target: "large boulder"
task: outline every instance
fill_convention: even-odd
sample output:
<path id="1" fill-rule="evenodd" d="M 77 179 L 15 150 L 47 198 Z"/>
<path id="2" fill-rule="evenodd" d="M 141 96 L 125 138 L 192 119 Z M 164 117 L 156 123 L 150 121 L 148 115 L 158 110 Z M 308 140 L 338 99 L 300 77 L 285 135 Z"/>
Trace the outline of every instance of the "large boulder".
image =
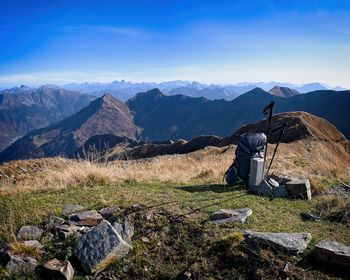
<path id="1" fill-rule="evenodd" d="M 17 239 L 20 240 L 40 240 L 41 236 L 42 238 L 43 230 L 35 226 L 22 226 L 19 231 L 17 235 Z"/>
<path id="2" fill-rule="evenodd" d="M 45 220 L 44 223 L 44 228 L 47 230 L 55 230 L 57 227 L 62 225 L 66 223 L 67 222 L 63 219 L 59 217 L 55 216 L 51 216 Z"/>
<path id="3" fill-rule="evenodd" d="M 6 268 L 7 272 L 11 275 L 26 274 L 34 271 L 37 265 L 37 261 L 34 257 L 26 256 L 21 256 L 10 251 L 7 252 L 7 253 L 9 260 L 6 266 Z"/>
<path id="4" fill-rule="evenodd" d="M 41 272 L 43 279 L 65 280 L 72 280 L 74 276 L 74 270 L 72 266 L 68 260 L 64 261 L 61 261 L 57 259 L 54 259 L 50 260 L 44 264 Z"/>
<path id="5" fill-rule="evenodd" d="M 62 209 L 61 213 L 63 216 L 67 216 L 71 214 L 80 212 L 86 209 L 85 208 L 85 207 L 81 205 L 70 204 L 66 204 Z"/>
<path id="6" fill-rule="evenodd" d="M 253 212 L 250 208 L 243 208 L 239 209 L 236 209 L 232 210 L 222 209 L 218 211 L 213 213 L 210 219 L 212 223 L 223 223 L 234 222 L 245 223 L 245 222 L 249 216 L 251 216 Z"/>
<path id="7" fill-rule="evenodd" d="M 115 229 L 124 240 L 125 241 L 129 244 L 131 245 L 131 238 L 133 237 L 134 233 L 134 227 L 132 223 L 131 223 L 127 220 L 125 220 L 123 226 L 122 224 L 117 222 L 113 223 L 113 226 Z"/>
<path id="8" fill-rule="evenodd" d="M 350 247 L 340 243 L 331 241 L 322 240 L 322 241 L 316 244 L 313 252 L 313 256 L 315 260 L 321 262 L 329 264 L 333 264 L 343 266 L 350 267 Z"/>
<path id="9" fill-rule="evenodd" d="M 102 215 L 95 210 L 89 210 L 91 211 L 86 211 L 79 213 L 71 215 L 70 215 L 68 219 L 69 223 L 80 226 L 95 226 L 100 223 L 103 219 Z"/>
<path id="10" fill-rule="evenodd" d="M 73 249 L 73 253 L 80 262 L 86 273 L 93 273 L 101 271 L 112 263 L 128 254 L 129 251 L 132 247 L 128 244 L 108 221 L 104 220 L 92 230 L 80 237 Z"/>
<path id="11" fill-rule="evenodd" d="M 286 189 L 292 198 L 297 198 L 306 199 L 310 200 L 312 197 L 311 191 L 311 187 L 310 183 L 308 179 L 290 177 L 289 179 L 285 184 Z"/>
<path id="12" fill-rule="evenodd" d="M 307 247 L 312 238 L 311 233 L 282 233 L 260 232 L 256 232 L 246 231 L 244 235 L 246 243 L 251 243 L 260 246 L 260 245 L 270 247 L 278 251 L 283 251 L 292 254 L 298 254 L 303 252 Z"/>

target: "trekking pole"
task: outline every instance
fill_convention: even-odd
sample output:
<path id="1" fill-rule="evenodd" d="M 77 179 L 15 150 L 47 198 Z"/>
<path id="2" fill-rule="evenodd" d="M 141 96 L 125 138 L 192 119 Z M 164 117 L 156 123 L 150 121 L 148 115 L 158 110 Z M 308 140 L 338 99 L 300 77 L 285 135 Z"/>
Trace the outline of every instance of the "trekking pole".
<path id="1" fill-rule="evenodd" d="M 273 161 L 278 148 L 278 147 L 283 135 L 284 135 L 287 124 L 285 123 L 282 124 L 282 125 L 274 129 L 272 132 L 273 133 L 279 132 L 279 135 L 277 143 L 273 153 L 272 158 L 269 165 L 266 175 L 266 178 L 269 172 Z"/>
<path id="2" fill-rule="evenodd" d="M 264 155 L 263 172 L 265 169 L 265 165 L 267 153 L 267 151 L 269 139 L 271 127 L 272 118 L 273 110 L 275 103 L 273 100 L 272 102 L 263 109 L 263 114 L 266 115 L 268 114 L 267 123 L 268 121 L 267 134 L 267 140 L 266 142 Z"/>

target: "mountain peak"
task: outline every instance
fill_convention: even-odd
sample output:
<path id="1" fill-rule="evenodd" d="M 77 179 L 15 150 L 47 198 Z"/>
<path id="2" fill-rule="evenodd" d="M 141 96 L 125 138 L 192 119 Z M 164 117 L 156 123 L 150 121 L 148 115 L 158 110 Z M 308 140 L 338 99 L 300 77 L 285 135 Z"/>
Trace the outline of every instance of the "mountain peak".
<path id="1" fill-rule="evenodd" d="M 277 85 L 276 84 L 273 88 L 268 91 L 271 95 L 279 96 L 280 97 L 284 97 L 286 98 L 294 96 L 299 94 L 299 92 L 297 90 L 286 87 L 282 87 Z"/>

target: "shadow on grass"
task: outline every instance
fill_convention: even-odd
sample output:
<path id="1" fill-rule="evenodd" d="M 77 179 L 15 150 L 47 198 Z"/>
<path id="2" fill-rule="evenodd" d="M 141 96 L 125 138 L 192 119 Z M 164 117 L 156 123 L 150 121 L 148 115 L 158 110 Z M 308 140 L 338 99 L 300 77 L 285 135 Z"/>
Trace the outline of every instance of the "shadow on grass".
<path id="1" fill-rule="evenodd" d="M 217 184 L 211 184 L 207 185 L 198 185 L 192 186 L 194 185 L 189 186 L 185 186 L 177 187 L 179 189 L 189 192 L 210 192 L 208 191 L 219 193 L 228 192 L 245 190 L 245 188 L 243 184 L 235 185 Z"/>

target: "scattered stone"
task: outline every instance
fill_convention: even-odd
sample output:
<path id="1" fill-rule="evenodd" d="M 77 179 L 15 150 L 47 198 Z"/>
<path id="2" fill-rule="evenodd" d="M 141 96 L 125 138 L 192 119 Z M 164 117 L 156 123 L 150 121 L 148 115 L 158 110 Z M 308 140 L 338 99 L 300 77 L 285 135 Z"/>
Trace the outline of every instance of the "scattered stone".
<path id="1" fill-rule="evenodd" d="M 75 235 L 80 236 L 83 234 L 87 233 L 91 228 L 82 226 L 83 227 L 81 227 L 74 225 L 61 225 L 56 228 L 58 236 L 63 240 L 65 240 L 70 236 Z"/>
<path id="2" fill-rule="evenodd" d="M 115 261 L 125 256 L 132 247 L 126 242 L 122 238 L 108 221 L 104 220 L 93 229 L 81 237 L 73 249 L 73 253 L 80 262 L 86 273 L 93 273 L 101 271 Z"/>
<path id="3" fill-rule="evenodd" d="M 88 210 L 90 211 L 86 211 L 79 213 L 71 215 L 70 215 L 68 219 L 69 223 L 76 225 L 83 226 L 95 226 L 99 224 L 103 219 L 102 215 L 100 214 L 95 210 Z"/>
<path id="4" fill-rule="evenodd" d="M 26 256 L 21 256 L 17 255 L 10 251 L 8 251 L 7 254 L 9 258 L 9 260 L 6 266 L 6 270 L 10 275 L 25 274 L 29 273 L 34 271 L 37 265 L 37 261 L 35 258 Z"/>
<path id="5" fill-rule="evenodd" d="M 214 223 L 221 223 L 236 222 L 245 223 L 245 222 L 249 216 L 251 216 L 253 212 L 250 208 L 242 208 L 240 209 L 229 210 L 223 209 L 213 213 L 210 220 Z"/>
<path id="6" fill-rule="evenodd" d="M 43 233 L 43 230 L 35 226 L 22 226 L 19 231 L 17 235 L 17 239 L 20 240 L 40 240 L 41 237 Z"/>
<path id="7" fill-rule="evenodd" d="M 150 238 L 148 238 L 144 236 L 140 239 L 144 242 L 147 243 L 151 243 L 149 239 Z"/>
<path id="8" fill-rule="evenodd" d="M 319 217 L 315 215 L 308 213 L 304 213 L 304 212 L 300 214 L 301 217 L 303 221 L 309 221 L 320 222 L 322 219 Z"/>
<path id="9" fill-rule="evenodd" d="M 311 186 L 309 180 L 300 178 L 290 177 L 288 181 L 284 184 L 287 190 L 291 197 L 296 198 L 306 199 L 310 200 L 312 198 L 311 191 Z"/>
<path id="10" fill-rule="evenodd" d="M 116 205 L 112 206 L 106 207 L 102 209 L 101 209 L 98 211 L 104 218 L 112 216 L 112 215 L 121 211 L 120 207 L 116 206 Z"/>
<path id="11" fill-rule="evenodd" d="M 323 263 L 333 264 L 341 266 L 350 267 L 350 246 L 347 246 L 343 244 L 336 242 L 324 240 L 322 240 L 322 241 L 316 244 L 313 252 L 313 256 L 315 260 Z"/>
<path id="12" fill-rule="evenodd" d="M 131 238 L 133 237 L 134 233 L 134 228 L 133 224 L 126 220 L 125 219 L 124 226 L 121 224 L 117 222 L 113 223 L 113 226 L 117 232 L 121 235 L 124 240 L 125 241 L 129 244 L 131 244 Z"/>
<path id="13" fill-rule="evenodd" d="M 20 167 L 19 166 L 19 170 L 23 173 L 25 174 L 29 172 L 28 171 L 26 168 Z"/>
<path id="14" fill-rule="evenodd" d="M 287 253 L 296 254 L 302 253 L 307 247 L 312 238 L 311 234 L 307 233 L 280 233 L 260 232 L 256 232 L 246 231 L 244 234 L 245 240 L 246 242 L 258 245 L 262 245 L 274 248 L 275 250 L 279 250 L 287 252 Z"/>
<path id="15" fill-rule="evenodd" d="M 127 265 L 124 265 L 122 269 L 124 273 L 127 273 L 130 269 L 131 268 Z"/>
<path id="16" fill-rule="evenodd" d="M 43 266 L 42 272 L 42 276 L 46 279 L 68 280 L 72 280 L 74 276 L 74 270 L 72 266 L 68 260 L 64 261 L 61 261 L 57 259 L 52 259 L 45 263 Z"/>
<path id="17" fill-rule="evenodd" d="M 183 279 L 191 279 L 192 274 L 190 273 L 192 272 L 187 271 L 186 270 L 183 274 L 185 278 Z"/>
<path id="18" fill-rule="evenodd" d="M 287 273 L 289 270 L 289 263 L 290 262 L 286 261 L 283 269 L 283 273 Z"/>
<path id="19" fill-rule="evenodd" d="M 55 230 L 57 227 L 62 225 L 66 223 L 67 222 L 63 219 L 59 217 L 55 216 L 50 216 L 49 218 L 44 221 L 44 228 L 48 230 Z"/>
<path id="20" fill-rule="evenodd" d="M 65 205 L 64 206 L 61 212 L 61 213 L 63 216 L 67 216 L 71 214 L 77 213 L 82 211 L 85 210 L 85 207 L 80 205 L 67 204 Z"/>

